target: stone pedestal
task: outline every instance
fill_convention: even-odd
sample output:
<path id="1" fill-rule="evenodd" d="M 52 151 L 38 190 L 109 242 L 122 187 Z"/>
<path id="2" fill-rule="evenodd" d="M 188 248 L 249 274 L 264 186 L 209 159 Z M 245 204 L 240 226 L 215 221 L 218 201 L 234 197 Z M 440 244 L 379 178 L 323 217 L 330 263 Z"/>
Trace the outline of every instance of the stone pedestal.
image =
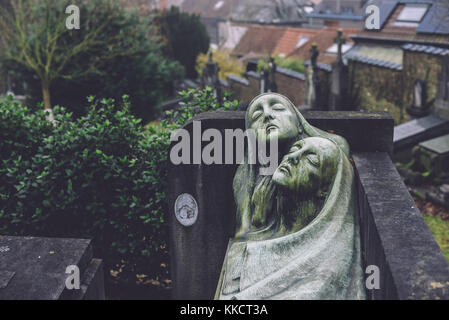
<path id="1" fill-rule="evenodd" d="M 60 299 L 69 300 L 92 300 L 105 298 L 104 289 L 103 267 L 102 260 L 93 259 L 91 240 L 83 239 L 71 239 L 0 236 L 0 300 L 56 300 Z M 77 265 L 80 271 L 80 289 L 74 289 L 70 290 L 66 288 L 66 280 L 71 274 L 66 274 L 66 268 L 71 265 Z"/>

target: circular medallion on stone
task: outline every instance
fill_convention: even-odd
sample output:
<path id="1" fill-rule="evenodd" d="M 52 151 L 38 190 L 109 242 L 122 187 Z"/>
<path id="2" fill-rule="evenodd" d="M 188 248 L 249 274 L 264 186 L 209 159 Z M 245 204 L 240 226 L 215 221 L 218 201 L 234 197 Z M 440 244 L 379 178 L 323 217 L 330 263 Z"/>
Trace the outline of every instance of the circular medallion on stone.
<path id="1" fill-rule="evenodd" d="M 198 207 L 197 203 L 195 199 L 191 194 L 183 193 L 176 198 L 175 205 L 175 215 L 177 219 L 181 224 L 185 226 L 189 226 L 193 225 L 196 221 L 198 216 Z"/>

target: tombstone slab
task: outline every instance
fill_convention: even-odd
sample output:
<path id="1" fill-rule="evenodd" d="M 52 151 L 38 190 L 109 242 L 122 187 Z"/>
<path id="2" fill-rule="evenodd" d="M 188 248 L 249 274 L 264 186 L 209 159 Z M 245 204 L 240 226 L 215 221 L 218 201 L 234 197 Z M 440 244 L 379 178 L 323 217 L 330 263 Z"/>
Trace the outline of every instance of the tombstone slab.
<path id="1" fill-rule="evenodd" d="M 449 134 L 443 136 L 428 140 L 420 143 L 416 149 L 414 150 L 416 158 L 427 171 L 432 172 L 435 178 L 444 180 L 449 177 Z"/>
<path id="2" fill-rule="evenodd" d="M 449 119 L 442 118 L 434 114 L 432 114 L 421 118 L 412 120 L 394 127 L 394 135 L 393 140 L 395 152 L 404 149 L 410 148 L 420 142 L 445 134 L 449 132 Z"/>
<path id="3" fill-rule="evenodd" d="M 91 240 L 83 239 L 72 239 L 25 237 L 0 236 L 0 300 L 24 300 L 93 299 L 104 299 L 104 286 L 102 260 L 93 259 Z M 66 268 L 71 265 L 76 265 L 80 270 L 80 289 L 70 290 L 66 288 L 66 279 L 71 274 L 66 274 Z"/>

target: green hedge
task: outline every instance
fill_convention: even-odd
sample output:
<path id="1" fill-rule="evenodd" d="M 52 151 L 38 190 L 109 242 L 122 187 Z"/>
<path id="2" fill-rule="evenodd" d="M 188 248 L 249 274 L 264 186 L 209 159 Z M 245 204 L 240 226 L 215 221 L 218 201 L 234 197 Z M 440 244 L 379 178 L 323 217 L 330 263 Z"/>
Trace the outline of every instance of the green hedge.
<path id="1" fill-rule="evenodd" d="M 166 259 L 166 247 L 167 231 L 165 223 L 165 197 L 170 131 L 181 126 L 196 113 L 219 108 L 210 89 L 203 90 L 191 90 L 183 93 L 184 105 L 180 110 L 168 113 L 169 117 L 156 128 L 144 128 L 131 112 L 127 95 L 118 105 L 113 99 L 97 101 L 90 97 L 87 115 L 75 120 L 64 108 L 58 107 L 53 108 L 54 122 L 49 122 L 44 111 L 33 111 L 10 99 L 0 104 L 0 234 L 36 236 L 92 238 L 98 255 L 104 259 L 107 269 L 124 262 L 134 272 L 157 273 L 162 259 Z M 231 102 L 225 99 L 225 110 L 237 106 L 237 101 Z"/>
<path id="2" fill-rule="evenodd" d="M 32 112 L 27 108 L 11 101 L 0 104 L 0 152 L 1 156 L 0 179 L 0 232 L 4 234 L 61 237 L 93 238 L 101 256 L 110 264 L 125 258 L 133 263 L 148 265 L 148 256 L 160 253 L 165 244 L 164 214 L 166 149 L 168 141 L 163 133 L 150 135 L 130 113 L 126 96 L 122 103 L 116 105 L 113 100 L 91 101 L 87 115 L 75 121 L 64 108 L 54 107 L 54 124 L 47 120 L 44 111 Z"/>

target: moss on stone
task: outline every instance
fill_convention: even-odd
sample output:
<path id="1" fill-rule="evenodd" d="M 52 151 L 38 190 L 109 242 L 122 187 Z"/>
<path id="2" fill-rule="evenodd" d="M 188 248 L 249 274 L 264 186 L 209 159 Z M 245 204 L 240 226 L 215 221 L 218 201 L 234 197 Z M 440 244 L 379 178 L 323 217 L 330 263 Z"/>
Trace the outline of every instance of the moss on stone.
<path id="1" fill-rule="evenodd" d="M 429 214 L 424 214 L 424 218 L 435 239 L 442 251 L 448 261 L 449 261 L 449 221 L 444 220 L 438 217 L 433 216 Z"/>

